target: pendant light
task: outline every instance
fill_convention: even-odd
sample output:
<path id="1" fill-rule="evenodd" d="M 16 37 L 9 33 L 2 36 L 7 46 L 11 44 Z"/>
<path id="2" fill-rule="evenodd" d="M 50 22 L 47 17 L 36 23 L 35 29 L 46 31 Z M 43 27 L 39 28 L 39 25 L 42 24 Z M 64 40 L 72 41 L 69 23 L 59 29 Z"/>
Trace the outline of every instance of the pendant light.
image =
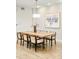
<path id="1" fill-rule="evenodd" d="M 36 22 L 36 19 L 40 18 L 40 14 L 38 14 L 38 8 L 37 1 L 39 0 L 35 0 L 35 6 L 33 12 L 34 10 L 33 17 L 33 21 L 35 19 Z M 37 32 L 37 24 L 35 22 L 33 26 L 34 32 Z"/>
<path id="2" fill-rule="evenodd" d="M 35 0 L 36 4 L 35 5 L 35 10 L 34 8 L 35 12 L 33 15 L 33 18 L 40 18 L 40 14 L 38 12 L 38 8 L 37 1 L 39 0 Z"/>

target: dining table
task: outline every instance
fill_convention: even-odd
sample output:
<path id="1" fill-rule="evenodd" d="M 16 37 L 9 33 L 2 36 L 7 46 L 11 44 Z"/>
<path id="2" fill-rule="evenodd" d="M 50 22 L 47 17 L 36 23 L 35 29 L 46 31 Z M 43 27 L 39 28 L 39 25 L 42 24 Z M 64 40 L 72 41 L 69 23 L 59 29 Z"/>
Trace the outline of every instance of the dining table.
<path id="1" fill-rule="evenodd" d="M 24 35 L 27 35 L 27 42 L 30 35 L 31 36 L 35 37 L 35 45 L 36 43 L 35 47 L 35 51 L 37 51 L 37 41 L 36 37 L 38 37 L 42 39 L 43 39 L 44 44 L 43 47 L 44 49 L 45 41 L 45 40 L 47 36 L 52 36 L 53 34 L 53 32 L 20 32 Z M 28 41 L 27 43 L 27 48 L 28 46 Z"/>

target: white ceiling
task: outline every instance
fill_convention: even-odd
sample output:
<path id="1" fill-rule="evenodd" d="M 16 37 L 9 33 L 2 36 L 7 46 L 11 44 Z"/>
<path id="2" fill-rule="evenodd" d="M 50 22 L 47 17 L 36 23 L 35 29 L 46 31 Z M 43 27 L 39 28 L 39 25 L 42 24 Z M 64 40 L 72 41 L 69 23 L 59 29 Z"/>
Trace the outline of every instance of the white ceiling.
<path id="1" fill-rule="evenodd" d="M 28 7 L 32 8 L 34 6 L 35 2 L 35 0 L 16 0 L 16 6 L 23 7 Z M 38 2 L 37 2 L 39 6 L 48 6 L 49 3 L 50 7 L 52 5 L 61 4 L 61 0 L 38 0 Z"/>

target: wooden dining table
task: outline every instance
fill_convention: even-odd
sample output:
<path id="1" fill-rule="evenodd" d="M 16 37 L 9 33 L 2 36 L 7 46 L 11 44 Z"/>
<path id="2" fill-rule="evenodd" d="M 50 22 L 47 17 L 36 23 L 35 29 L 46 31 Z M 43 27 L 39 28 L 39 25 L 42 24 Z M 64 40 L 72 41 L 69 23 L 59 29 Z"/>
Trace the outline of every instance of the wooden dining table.
<path id="1" fill-rule="evenodd" d="M 42 38 L 44 43 L 45 43 L 45 37 L 50 36 L 54 35 L 52 34 L 54 33 L 42 32 L 20 32 L 24 35 L 27 35 L 27 39 L 28 41 L 28 36 L 30 36 Z M 35 44 L 37 44 L 37 39 L 35 39 Z M 37 51 L 37 47 L 35 45 L 35 51 Z M 27 46 L 28 48 L 28 44 L 27 42 Z M 44 46 L 43 47 L 44 49 Z"/>

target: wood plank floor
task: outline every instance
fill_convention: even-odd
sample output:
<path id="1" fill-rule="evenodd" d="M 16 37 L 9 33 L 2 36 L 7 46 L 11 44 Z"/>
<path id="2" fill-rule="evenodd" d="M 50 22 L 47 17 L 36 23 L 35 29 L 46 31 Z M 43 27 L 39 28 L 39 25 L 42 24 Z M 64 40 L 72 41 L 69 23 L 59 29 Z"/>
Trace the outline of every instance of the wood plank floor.
<path id="1" fill-rule="evenodd" d="M 38 48 L 38 50 L 39 51 L 35 52 L 34 48 L 29 49 L 29 48 L 26 47 L 26 43 L 24 46 L 20 46 L 19 42 L 17 45 L 16 43 L 16 59 L 62 59 L 62 44 L 59 42 L 58 41 L 56 46 L 54 45 L 53 44 L 52 48 L 48 46 L 48 47 L 43 50 L 44 49 Z"/>

